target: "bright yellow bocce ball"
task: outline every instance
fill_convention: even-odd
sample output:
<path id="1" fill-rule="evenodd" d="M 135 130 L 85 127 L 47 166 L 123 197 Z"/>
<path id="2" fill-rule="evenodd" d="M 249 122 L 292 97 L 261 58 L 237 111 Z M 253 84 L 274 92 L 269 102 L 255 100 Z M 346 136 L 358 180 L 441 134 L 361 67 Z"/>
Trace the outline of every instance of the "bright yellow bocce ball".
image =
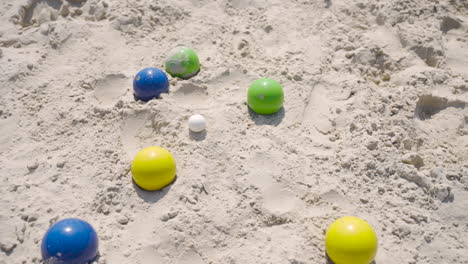
<path id="1" fill-rule="evenodd" d="M 377 238 L 375 233 L 371 226 L 365 221 L 359 218 L 347 216 L 339 219 L 330 225 L 327 232 L 325 241 L 327 254 L 335 264 L 368 264 L 372 262 L 377 252 Z"/>
<path id="2" fill-rule="evenodd" d="M 137 153 L 133 161 L 131 170 L 132 172 L 133 178 L 136 184 L 143 189 L 152 191 L 161 189 L 168 185 L 175 179 L 176 171 L 176 165 L 171 153 L 162 147 L 148 147 L 143 149 Z"/>

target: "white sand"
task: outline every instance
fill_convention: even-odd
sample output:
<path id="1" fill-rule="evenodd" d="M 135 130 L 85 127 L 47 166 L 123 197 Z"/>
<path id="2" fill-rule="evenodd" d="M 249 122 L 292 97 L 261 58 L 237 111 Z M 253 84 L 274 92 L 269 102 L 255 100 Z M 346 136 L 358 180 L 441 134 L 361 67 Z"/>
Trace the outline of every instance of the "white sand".
<path id="1" fill-rule="evenodd" d="M 182 264 L 325 263 L 324 231 L 335 219 L 349 214 L 366 219 L 375 228 L 380 243 L 375 263 L 468 263 L 468 5 L 466 1 L 346 0 L 308 1 L 304 0 L 180 0 L 106 0 L 35 0 L 0 0 L 0 264 L 40 263 L 40 242 L 47 228 L 58 219 L 78 217 L 88 221 L 97 229 L 100 240 L 100 257 L 97 263 L 136 264 L 173 263 Z M 143 67 L 163 67 L 167 52 L 180 43 L 189 46 L 199 53 L 202 69 L 196 77 L 186 81 L 171 79 L 170 94 L 148 103 L 135 102 L 132 93 L 132 77 Z M 144 192 L 133 186 L 129 169 L 133 155 L 140 149 L 150 145 L 162 146 L 171 151 L 177 162 L 177 182 L 160 192 Z M 285 109 L 273 116 L 258 116 L 249 112 L 245 103 L 247 86 L 258 77 L 270 77 L 280 82 L 285 88 Z M 200 135 L 188 133 L 187 120 L 194 113 L 204 114 L 208 123 L 207 132 Z"/>

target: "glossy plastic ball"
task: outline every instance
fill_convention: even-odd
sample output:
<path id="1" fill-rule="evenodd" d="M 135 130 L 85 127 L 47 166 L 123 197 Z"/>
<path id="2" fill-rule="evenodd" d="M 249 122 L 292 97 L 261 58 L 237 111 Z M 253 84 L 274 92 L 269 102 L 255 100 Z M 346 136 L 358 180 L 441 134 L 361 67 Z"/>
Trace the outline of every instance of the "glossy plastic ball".
<path id="1" fill-rule="evenodd" d="M 271 79 L 267 78 L 261 78 L 252 83 L 252 84 L 248 89 L 248 95 L 247 102 L 249 107 L 255 112 L 259 114 L 267 115 L 275 113 L 280 110 L 283 105 L 284 98 L 283 89 L 281 85 L 277 82 Z"/>
<path id="2" fill-rule="evenodd" d="M 43 238 L 41 247 L 44 263 L 51 264 L 83 264 L 88 263 L 95 259 L 98 253 L 98 238 L 96 232 L 90 224 L 82 220 L 73 218 L 69 218 L 57 222 L 49 228 Z"/>
<path id="3" fill-rule="evenodd" d="M 136 184 L 143 189 L 150 191 L 159 190 L 165 187 L 174 181 L 176 173 L 176 166 L 175 161 L 169 151 L 163 148 L 154 146 L 145 148 L 138 152 L 135 157 L 132 164 L 131 171 Z"/>
<path id="4" fill-rule="evenodd" d="M 347 216 L 339 219 L 332 223 L 328 229 L 325 240 L 327 254 L 335 264 L 367 264 L 371 263 L 375 256 L 377 251 L 377 238 L 375 233 L 371 226 L 365 221 L 359 218 Z"/>
<path id="5" fill-rule="evenodd" d="M 133 83 L 134 93 L 135 97 L 139 100 L 146 101 L 159 97 L 161 93 L 169 93 L 169 80 L 164 72 L 156 68 L 145 68 L 140 71 L 135 77 Z"/>
<path id="6" fill-rule="evenodd" d="M 197 114 L 190 116 L 188 123 L 189 125 L 189 129 L 194 132 L 202 132 L 206 127 L 206 122 L 205 118 L 201 115 Z"/>
<path id="7" fill-rule="evenodd" d="M 199 59 L 195 51 L 187 47 L 179 46 L 170 51 L 167 57 L 165 65 L 166 67 L 166 71 L 173 77 L 178 77 L 184 79 L 188 79 L 196 75 L 200 70 L 200 66 Z"/>

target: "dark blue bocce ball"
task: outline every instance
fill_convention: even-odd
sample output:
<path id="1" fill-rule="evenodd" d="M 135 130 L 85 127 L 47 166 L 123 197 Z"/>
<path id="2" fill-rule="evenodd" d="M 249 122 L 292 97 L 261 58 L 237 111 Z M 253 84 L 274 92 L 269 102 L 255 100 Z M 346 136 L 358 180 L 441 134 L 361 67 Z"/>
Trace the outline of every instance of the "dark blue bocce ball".
<path id="1" fill-rule="evenodd" d="M 135 77 L 133 82 L 134 94 L 137 99 L 144 101 L 148 101 L 154 98 L 159 97 L 161 93 L 168 93 L 169 89 L 169 82 L 166 74 L 162 71 L 156 68 L 145 68 L 139 72 Z"/>
<path id="2" fill-rule="evenodd" d="M 44 263 L 49 264 L 86 264 L 92 261 L 96 258 L 98 251 L 98 238 L 96 232 L 90 224 L 82 220 L 73 218 L 69 218 L 60 221 L 51 226 L 43 238 L 41 247 Z"/>

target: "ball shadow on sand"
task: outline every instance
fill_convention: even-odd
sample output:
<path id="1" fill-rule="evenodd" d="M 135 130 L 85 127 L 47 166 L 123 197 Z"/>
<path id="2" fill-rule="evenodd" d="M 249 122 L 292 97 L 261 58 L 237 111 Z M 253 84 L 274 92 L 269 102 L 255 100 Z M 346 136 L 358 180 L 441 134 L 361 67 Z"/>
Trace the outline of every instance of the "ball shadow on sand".
<path id="1" fill-rule="evenodd" d="M 154 99 L 156 100 L 161 99 L 161 95 L 156 97 L 152 98 L 145 99 L 137 97 L 133 92 L 133 97 L 136 102 L 143 102 L 141 103 L 145 104 Z"/>
<path id="2" fill-rule="evenodd" d="M 285 116 L 285 111 L 284 107 L 280 107 L 282 108 L 277 112 L 273 114 L 269 115 L 261 115 L 254 112 L 251 108 L 247 106 L 249 115 L 256 125 L 264 125 L 277 126 L 281 123 Z"/>
<path id="3" fill-rule="evenodd" d="M 325 254 L 326 262 L 324 263 L 329 264 L 335 264 L 329 257 L 327 253 Z M 369 264 L 378 264 L 374 261 L 373 261 Z"/>
<path id="4" fill-rule="evenodd" d="M 197 141 L 201 141 L 205 139 L 207 135 L 207 131 L 205 130 L 201 132 L 194 132 L 190 130 L 189 131 L 189 136 L 191 140 Z"/>
<path id="5" fill-rule="evenodd" d="M 98 251 L 96 256 L 92 261 L 91 263 L 95 263 L 93 262 L 99 263 L 99 259 L 101 258 L 101 255 L 99 251 Z"/>
<path id="6" fill-rule="evenodd" d="M 177 179 L 177 174 L 175 178 L 168 186 L 167 186 L 160 190 L 152 191 L 148 191 L 143 189 L 137 185 L 133 179 L 132 178 L 132 183 L 133 187 L 140 198 L 144 200 L 145 202 L 150 203 L 155 203 L 159 201 L 161 199 L 168 193 L 172 186 L 176 181 Z"/>

